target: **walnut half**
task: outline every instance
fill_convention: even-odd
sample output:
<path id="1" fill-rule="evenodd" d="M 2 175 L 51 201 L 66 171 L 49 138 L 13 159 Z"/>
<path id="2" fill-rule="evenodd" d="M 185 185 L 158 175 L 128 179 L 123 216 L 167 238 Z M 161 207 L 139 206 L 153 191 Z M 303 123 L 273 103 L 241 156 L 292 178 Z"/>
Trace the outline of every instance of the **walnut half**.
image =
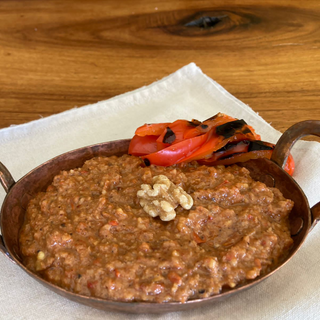
<path id="1" fill-rule="evenodd" d="M 192 197 L 188 194 L 179 186 L 177 186 L 173 183 L 164 175 L 161 175 L 153 177 L 153 186 L 146 184 L 141 184 L 141 189 L 137 193 L 137 197 L 140 198 L 140 204 L 143 208 L 150 216 L 154 217 L 159 216 L 161 220 L 165 221 L 169 221 L 174 219 L 176 215 L 175 208 L 180 204 L 184 209 L 189 210 L 193 205 L 193 201 Z"/>

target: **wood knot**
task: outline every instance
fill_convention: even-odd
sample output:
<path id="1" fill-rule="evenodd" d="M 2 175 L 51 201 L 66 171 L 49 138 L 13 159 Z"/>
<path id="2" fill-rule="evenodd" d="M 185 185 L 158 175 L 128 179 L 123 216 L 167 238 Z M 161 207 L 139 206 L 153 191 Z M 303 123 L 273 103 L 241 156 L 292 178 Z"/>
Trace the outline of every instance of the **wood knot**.
<path id="1" fill-rule="evenodd" d="M 224 16 L 215 16 L 211 17 L 209 16 L 205 16 L 195 20 L 193 20 L 185 24 L 186 27 L 198 27 L 204 29 L 208 29 L 213 27 L 227 17 L 227 15 L 222 15 Z"/>

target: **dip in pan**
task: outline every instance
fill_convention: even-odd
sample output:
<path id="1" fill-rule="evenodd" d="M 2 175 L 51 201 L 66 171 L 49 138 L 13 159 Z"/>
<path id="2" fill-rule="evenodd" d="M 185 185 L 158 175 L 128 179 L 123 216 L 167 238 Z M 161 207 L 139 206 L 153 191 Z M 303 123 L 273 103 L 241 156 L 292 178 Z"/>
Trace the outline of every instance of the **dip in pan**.
<path id="1" fill-rule="evenodd" d="M 55 177 L 45 192 L 40 193 L 30 201 L 20 235 L 20 246 L 25 266 L 50 282 L 70 291 L 89 296 L 120 301 L 185 302 L 189 299 L 207 297 L 220 292 L 223 286 L 234 287 L 248 279 L 252 280 L 272 269 L 285 259 L 293 243 L 290 234 L 288 217 L 294 202 L 284 198 L 279 190 L 253 180 L 247 169 L 234 165 L 226 168 L 201 166 L 194 162 L 170 167 L 146 166 L 140 158 L 125 155 L 121 157 L 98 157 L 87 161 L 82 167 L 62 172 Z M 153 185 L 153 177 L 164 176 L 187 192 L 193 198 L 193 205 L 188 211 L 179 205 L 176 210 L 176 217 L 170 221 L 162 221 L 157 217 L 151 217 L 141 206 L 137 195 L 142 185 Z M 149 197 L 150 205 L 163 201 L 160 195 Z"/>

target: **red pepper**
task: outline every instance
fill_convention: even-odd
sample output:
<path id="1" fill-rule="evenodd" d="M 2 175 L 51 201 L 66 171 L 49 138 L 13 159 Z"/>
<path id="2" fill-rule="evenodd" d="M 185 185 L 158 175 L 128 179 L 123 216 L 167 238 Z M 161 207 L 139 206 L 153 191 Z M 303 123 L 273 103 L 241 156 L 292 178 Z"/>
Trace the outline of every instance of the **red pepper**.
<path id="1" fill-rule="evenodd" d="M 254 151 L 237 154 L 235 154 L 232 156 L 225 159 L 218 160 L 206 159 L 198 160 L 199 164 L 211 166 L 220 165 L 229 165 L 234 164 L 240 162 L 245 162 L 252 159 L 265 158 L 270 159 L 272 154 L 273 150 L 257 150 L 259 151 Z M 295 165 L 292 155 L 290 154 L 285 165 L 284 170 L 290 175 L 292 175 L 294 171 Z"/>
<path id="2" fill-rule="evenodd" d="M 159 143 L 170 144 L 174 144 L 182 141 L 185 139 L 184 136 L 187 132 L 194 129 L 195 127 L 194 122 L 185 120 L 177 120 L 169 125 L 168 124 L 166 128 L 158 138 L 157 141 Z M 194 120 L 192 121 L 196 121 L 198 120 Z"/>
<path id="3" fill-rule="evenodd" d="M 224 159 L 216 160 L 212 160 L 211 158 L 207 159 L 203 159 L 198 161 L 200 164 L 213 166 L 216 165 L 229 165 L 234 164 L 238 162 L 245 162 L 252 159 L 265 158 L 266 158 L 270 159 L 272 154 L 273 150 L 257 150 L 259 151 L 254 151 L 236 154 L 235 154 L 230 157 Z"/>
<path id="4" fill-rule="evenodd" d="M 214 152 L 206 159 L 210 159 L 211 162 L 216 161 L 222 158 L 228 157 L 229 156 L 233 154 L 248 152 L 248 148 L 250 143 L 251 142 L 247 140 L 243 140 L 235 144 L 231 144 L 229 143 L 227 144 L 223 147 L 215 152 Z"/>
<path id="5" fill-rule="evenodd" d="M 224 159 L 229 156 L 234 154 L 243 153 L 251 151 L 264 150 L 273 150 L 274 148 L 274 144 L 258 140 L 242 140 L 242 141 L 235 143 L 228 143 L 223 147 L 215 152 L 214 152 L 208 157 L 205 159 L 210 159 L 211 162 L 216 161 L 222 159 Z"/>
<path id="6" fill-rule="evenodd" d="M 291 154 L 289 154 L 289 155 L 286 162 L 284 169 L 288 174 L 292 176 L 293 172 L 294 172 L 295 166 L 294 160 Z"/>
<path id="7" fill-rule="evenodd" d="M 238 120 L 222 113 L 218 114 L 202 122 L 195 120 L 190 121 L 184 120 L 178 120 L 172 123 L 146 124 L 140 127 L 136 130 L 136 134 L 131 141 L 129 148 L 129 154 L 140 156 L 144 159 L 146 164 L 151 164 L 163 166 L 168 166 L 183 162 L 189 162 L 197 159 L 201 164 L 214 165 L 227 165 L 263 157 L 270 158 L 275 145 L 260 141 L 260 136 L 255 133 L 254 129 L 242 120 Z M 290 154 L 284 169 L 291 175 L 294 169 L 294 162 Z"/>
<path id="8" fill-rule="evenodd" d="M 201 164 L 213 166 L 214 165 L 229 165 L 234 164 L 238 162 L 245 162 L 252 159 L 262 158 L 266 158 L 270 159 L 275 145 L 267 142 L 261 141 L 242 141 L 236 144 L 230 144 L 226 146 L 223 150 L 212 153 L 210 158 L 198 160 L 199 163 Z M 295 165 L 292 155 L 290 154 L 285 165 L 284 169 L 288 174 L 292 175 L 294 171 Z M 256 150 L 260 148 L 262 150 Z M 264 150 L 262 149 L 267 148 Z"/>
<path id="9" fill-rule="evenodd" d="M 92 281 L 88 280 L 87 283 L 87 287 L 90 289 L 92 289 L 97 285 L 98 281 Z"/>
<path id="10" fill-rule="evenodd" d="M 120 276 L 120 271 L 118 269 L 114 269 L 116 278 L 119 278 Z"/>
<path id="11" fill-rule="evenodd" d="M 165 129 L 170 123 L 157 123 L 153 124 L 146 124 L 136 129 L 135 134 L 135 135 L 142 136 L 153 135 L 158 136 L 162 134 L 162 133 Z"/>
<path id="12" fill-rule="evenodd" d="M 179 162 L 185 161 L 187 162 L 201 159 L 205 158 L 212 153 L 224 147 L 227 143 L 232 142 L 246 140 L 254 140 L 255 136 L 248 127 L 248 125 L 242 120 L 237 120 L 235 121 L 230 121 L 219 126 L 211 129 L 208 133 L 208 139 L 204 145 L 188 157 Z"/>
<path id="13" fill-rule="evenodd" d="M 193 138 L 184 140 L 178 143 L 172 145 L 157 152 L 148 155 L 142 156 L 142 160 L 143 159 L 151 164 L 162 166 L 170 166 L 179 162 L 186 158 L 198 149 L 205 143 L 207 139 L 207 134 L 201 135 Z"/>
<path id="14" fill-rule="evenodd" d="M 261 136 L 257 134 L 252 126 L 248 125 L 247 125 L 250 130 L 253 134 L 255 138 L 255 140 L 261 140 Z"/>
<path id="15" fill-rule="evenodd" d="M 219 113 L 214 116 L 204 121 L 194 128 L 185 133 L 184 138 L 191 138 L 205 133 L 209 131 L 213 128 L 223 124 L 229 122 L 236 120 L 235 118 L 229 116 L 222 113 Z"/>
<path id="16" fill-rule="evenodd" d="M 223 141 L 223 137 L 216 135 L 213 131 L 208 132 L 204 134 L 197 137 L 206 137 L 206 141 L 203 145 L 188 156 L 183 159 L 182 159 L 177 163 L 185 162 L 189 162 L 193 160 L 196 160 L 201 159 L 210 154 L 216 150 L 220 149 L 222 147 L 221 142 Z M 192 138 L 190 139 L 195 139 L 196 137 Z"/>
<path id="17" fill-rule="evenodd" d="M 149 154 L 157 151 L 158 150 L 157 141 L 157 136 L 151 136 L 153 135 L 147 136 L 139 136 L 135 135 L 131 140 L 129 147 L 128 153 L 135 156 L 139 156 Z"/>
<path id="18" fill-rule="evenodd" d="M 135 137 L 134 146 L 137 142 L 147 143 L 151 140 L 153 143 L 153 137 L 157 136 L 157 150 L 155 148 L 152 152 L 157 151 L 176 143 L 180 142 L 184 140 L 184 134 L 191 129 L 192 129 L 201 123 L 200 121 L 196 120 L 189 121 L 185 120 L 177 120 L 172 123 L 166 123 L 146 124 L 138 128 L 135 133 Z M 141 144 L 139 143 L 134 152 L 129 154 L 140 155 L 147 154 L 151 152 L 144 153 L 140 151 Z M 138 140 L 137 136 L 142 137 L 150 137 L 145 140 Z"/>
<path id="19" fill-rule="evenodd" d="M 212 153 L 220 149 L 226 145 L 228 143 L 234 141 L 239 141 L 246 140 L 248 137 L 245 135 L 240 133 L 233 136 L 229 138 L 225 139 L 224 138 L 220 136 L 214 138 L 208 139 L 210 140 L 199 149 L 190 156 L 185 159 L 184 160 L 184 161 L 189 162 L 195 160 L 203 159 L 205 158 Z"/>
<path id="20" fill-rule="evenodd" d="M 196 232 L 193 232 L 193 239 L 194 239 L 196 243 L 200 244 L 201 243 L 205 243 L 206 241 L 207 240 L 203 237 L 202 239 Z"/>

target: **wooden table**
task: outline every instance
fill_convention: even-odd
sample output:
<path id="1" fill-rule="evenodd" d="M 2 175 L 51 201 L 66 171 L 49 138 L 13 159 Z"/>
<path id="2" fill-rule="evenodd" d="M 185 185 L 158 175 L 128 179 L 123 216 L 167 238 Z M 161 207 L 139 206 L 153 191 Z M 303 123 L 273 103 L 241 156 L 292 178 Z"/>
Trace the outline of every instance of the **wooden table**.
<path id="1" fill-rule="evenodd" d="M 22 123 L 115 96 L 151 83 L 194 61 L 207 74 L 238 98 L 249 105 L 276 128 L 282 131 L 297 121 L 309 119 L 320 119 L 320 30 L 320 1 L 266 0 L 262 1 L 250 0 L 216 0 L 174 1 L 170 0 L 72 1 L 23 1 L 1 0 L 0 5 L 0 128 Z"/>

